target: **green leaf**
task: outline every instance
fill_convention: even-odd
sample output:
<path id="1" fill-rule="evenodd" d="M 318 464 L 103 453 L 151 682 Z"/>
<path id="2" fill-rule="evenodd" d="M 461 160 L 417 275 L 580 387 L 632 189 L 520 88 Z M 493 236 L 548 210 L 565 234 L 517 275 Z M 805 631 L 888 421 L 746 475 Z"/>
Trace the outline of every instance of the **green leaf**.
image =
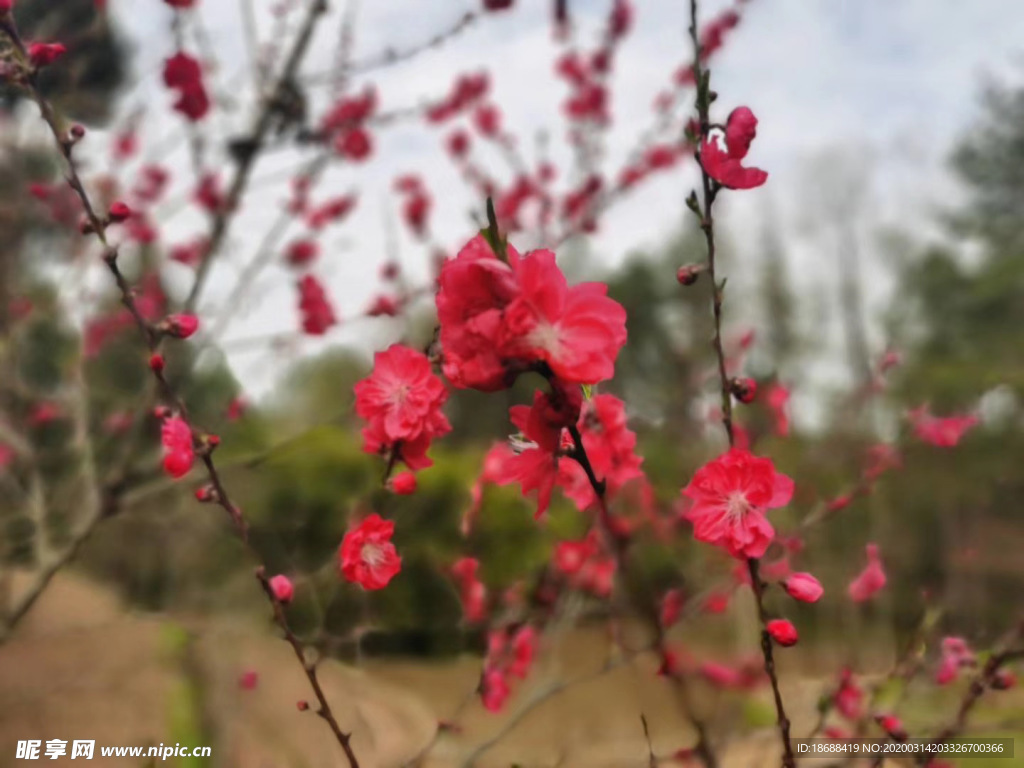
<path id="1" fill-rule="evenodd" d="M 492 198 L 488 197 L 486 204 L 486 209 L 488 224 L 487 228 L 480 231 L 480 233 L 486 240 L 497 257 L 502 261 L 508 263 L 507 246 L 507 239 L 501 236 L 495 212 Z"/>

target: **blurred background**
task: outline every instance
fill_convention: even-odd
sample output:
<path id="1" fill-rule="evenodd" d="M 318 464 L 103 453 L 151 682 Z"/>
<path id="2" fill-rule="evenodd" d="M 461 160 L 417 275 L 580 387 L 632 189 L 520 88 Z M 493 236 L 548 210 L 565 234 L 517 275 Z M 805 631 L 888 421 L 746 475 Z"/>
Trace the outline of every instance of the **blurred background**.
<path id="1" fill-rule="evenodd" d="M 987 647 L 1016 617 L 1024 584 L 1023 472 L 1024 316 L 1024 8 L 1017 3 L 751 0 L 712 64 L 716 119 L 745 104 L 761 119 L 749 161 L 771 174 L 764 188 L 722 196 L 716 209 L 726 293 L 726 342 L 760 392 L 738 415 L 756 450 L 797 481 L 793 505 L 772 515 L 777 528 L 789 531 L 852 491 L 852 503 L 807 531 L 798 562 L 826 585 L 822 602 L 790 611 L 804 641 L 781 662 L 800 732 L 812 728 L 817 700 L 845 663 L 868 675 L 885 673 L 923 626 Z M 493 733 L 503 736 L 480 765 L 645 765 L 639 713 L 647 714 L 656 751 L 667 756 L 692 740 L 650 658 L 557 696 L 545 686 L 602 668 L 609 644 L 602 601 L 581 597 L 576 626 L 544 641 L 551 661 L 500 716 L 460 705 L 474 690 L 486 633 L 465 623 L 448 568 L 462 555 L 477 556 L 492 594 L 514 587 L 550 559 L 555 541 L 582 536 L 588 519 L 560 497 L 542 526 L 516 487 L 485 486 L 476 527 L 467 538 L 459 530 L 488 446 L 509 436 L 508 407 L 530 401 L 529 381 L 499 395 L 454 392 L 446 409 L 455 430 L 435 446 L 415 496 L 395 496 L 380 487 L 381 461 L 362 452 L 351 387 L 370 372 L 372 352 L 398 340 L 424 348 L 435 329 L 429 284 L 438 258 L 453 254 L 479 228 L 482 199 L 444 149 L 449 130 L 422 119 L 422 106 L 443 97 L 458 74 L 487 70 L 502 123 L 521 157 L 552 163 L 567 194 L 583 177 L 554 64 L 567 48 L 590 49 L 601 39 L 610 2 L 570 0 L 571 43 L 554 34 L 550 1 L 522 0 L 498 13 L 465 0 L 428 3 L 333 1 L 293 84 L 310 116 L 373 83 L 384 116 L 366 163 L 329 162 L 317 180 L 322 196 L 356 195 L 359 203 L 343 222 L 320 237 L 318 273 L 342 322 L 319 338 L 301 334 L 293 278 L 281 256 L 303 229 L 287 212 L 291 181 L 317 151 L 282 132 L 260 158 L 197 310 L 204 329 L 167 361 L 196 421 L 223 438 L 218 457 L 270 569 L 296 580 L 292 624 L 323 656 L 344 661 L 324 674 L 371 765 L 401 765 L 432 740 L 436 722 L 460 713 L 461 735 L 442 744 L 427 765 L 458 765 Z M 0 603 L 7 617 L 57 553 L 74 553 L 0 636 L 0 765 L 10 764 L 19 738 L 94 738 L 105 744 L 212 743 L 215 765 L 337 765 L 322 723 L 294 711 L 304 680 L 270 630 L 248 558 L 215 509 L 194 504 L 195 482 L 173 483 L 159 474 L 158 425 L 144 417 L 149 375 L 134 330 L 116 321 L 117 300 L 86 241 L 73 230 L 79 216 L 34 107 L 10 85 L 0 92 Z M 125 196 L 154 163 L 169 172 L 169 192 L 147 213 L 152 232 L 124 247 L 136 276 L 170 307 L 186 299 L 195 271 L 169 254 L 206 233 L 210 218 L 191 198 L 200 177 L 232 164 L 231 145 L 248 130 L 274 64 L 297 33 L 304 3 L 204 0 L 180 15 L 158 0 L 18 0 L 15 13 L 24 38 L 62 41 L 70 52 L 41 76 L 42 91 L 88 132 L 76 155 L 87 179 L 109 200 Z M 710 411 L 715 401 L 707 280 L 685 289 L 673 279 L 679 266 L 704 260 L 703 239 L 683 201 L 698 179 L 692 157 L 683 154 L 606 209 L 592 233 L 566 232 L 557 255 L 570 280 L 602 280 L 627 311 L 629 339 L 606 390 L 625 399 L 659 519 L 675 521 L 680 487 L 722 444 Z M 611 118 L 584 170 L 611 178 L 651 136 L 680 126 L 653 107 L 691 56 L 684 3 L 641 1 L 608 80 Z M 699 601 L 731 576 L 731 562 L 688 538 L 641 541 L 640 589 L 683 588 L 700 616 L 678 639 L 701 657 L 731 662 L 756 650 L 756 626 L 745 594 L 710 613 Z M 371 509 L 396 520 L 403 571 L 386 590 L 366 594 L 339 581 L 334 553 L 351 519 Z M 701 703 L 735 764 L 751 764 L 773 732 L 767 698 L 709 690 Z M 161 79 L 162 62 L 183 44 L 202 60 L 214 110 L 201 125 L 181 120 Z M 926 403 L 936 415 L 976 413 L 980 423 L 952 450 L 914 440 L 906 413 Z M 845 597 L 869 541 L 879 543 L 890 584 L 877 600 L 861 606 Z M 115 513 L 95 526 L 85 519 L 90 498 L 139 432 Z M 943 723 L 957 695 L 924 683 L 909 692 L 908 723 Z M 428 235 L 407 226 L 395 179 L 415 173 L 431 194 Z M 981 717 L 993 733 L 1024 734 L 1024 701 L 1010 698 Z M 499 143 L 479 141 L 480 166 L 511 187 L 516 172 Z M 366 308 L 387 289 L 405 296 L 398 317 L 367 317 Z M 274 260 L 237 295 L 234 288 L 261 252 Z M 511 239 L 522 250 L 554 242 L 525 226 Z M 544 698 L 508 735 L 501 731 L 531 695 Z M 899 457 L 871 483 L 882 443 Z M 397 289 L 380 279 L 386 264 L 401 268 Z M 714 19 L 731 6 L 707 2 L 701 16 Z M 692 108 L 692 92 L 683 92 L 678 120 Z M 790 391 L 787 407 L 769 395 Z"/>

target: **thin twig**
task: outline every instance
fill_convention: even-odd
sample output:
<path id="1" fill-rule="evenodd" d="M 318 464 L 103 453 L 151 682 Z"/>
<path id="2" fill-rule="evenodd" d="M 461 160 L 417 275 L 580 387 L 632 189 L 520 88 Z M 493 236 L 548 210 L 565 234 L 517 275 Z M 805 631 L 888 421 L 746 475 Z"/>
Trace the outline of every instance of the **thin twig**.
<path id="1" fill-rule="evenodd" d="M 735 440 L 732 419 L 732 396 L 722 339 L 722 309 L 725 281 L 718 282 L 715 270 L 715 241 L 713 205 L 719 188 L 700 164 L 703 195 L 699 211 L 707 249 L 707 270 L 712 292 L 714 327 L 713 345 L 716 356 L 720 383 L 722 422 L 730 447 L 734 446 Z M 767 629 L 767 617 L 764 605 L 764 585 L 759 572 L 759 561 L 755 558 L 747 558 L 747 565 L 755 601 L 761 636 L 761 649 L 764 660 L 764 667 L 771 684 L 777 719 L 777 725 L 783 752 L 783 765 L 787 768 L 795 768 L 795 759 L 790 738 L 790 722 L 785 709 L 775 665 L 772 639 Z M 707 76 L 702 69 L 700 40 L 698 30 L 698 17 L 697 0 L 690 0 L 690 35 L 694 51 L 694 73 L 696 84 L 696 103 L 700 130 L 697 159 L 700 163 L 700 144 L 710 131 L 711 123 L 709 114 L 711 99 Z"/>

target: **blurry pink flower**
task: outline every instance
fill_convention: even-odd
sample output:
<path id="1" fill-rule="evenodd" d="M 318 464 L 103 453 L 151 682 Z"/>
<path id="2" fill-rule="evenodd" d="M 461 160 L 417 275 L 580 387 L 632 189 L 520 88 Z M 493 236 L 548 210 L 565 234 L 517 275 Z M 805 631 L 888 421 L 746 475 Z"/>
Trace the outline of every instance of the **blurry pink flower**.
<path id="1" fill-rule="evenodd" d="M 788 594 L 795 599 L 805 602 L 816 602 L 822 595 L 824 590 L 821 584 L 812 574 L 805 572 L 800 572 L 790 575 L 783 583 L 783 587 Z"/>
<path id="2" fill-rule="evenodd" d="M 276 600 L 284 604 L 290 603 L 294 595 L 294 587 L 289 578 L 280 574 L 273 577 L 269 580 L 270 587 Z"/>
<path id="3" fill-rule="evenodd" d="M 258 685 L 259 677 L 258 673 L 253 670 L 246 670 L 239 676 L 238 683 L 240 688 L 247 691 L 255 689 Z"/>
<path id="4" fill-rule="evenodd" d="M 415 474 L 409 471 L 404 471 L 394 476 L 390 481 L 390 487 L 393 492 L 399 495 L 409 495 L 415 492 L 417 487 L 417 480 Z"/>
<path id="5" fill-rule="evenodd" d="M 850 598 L 856 602 L 864 602 L 871 598 L 886 585 L 887 579 L 879 556 L 878 545 L 871 543 L 866 546 L 868 563 L 864 569 L 849 585 L 848 592 Z"/>
<path id="6" fill-rule="evenodd" d="M 496 667 L 490 667 L 484 672 L 481 684 L 481 696 L 484 707 L 491 712 L 500 712 L 509 694 L 509 689 L 504 671 Z"/>
<path id="7" fill-rule="evenodd" d="M 931 415 L 925 404 L 907 414 L 918 438 L 937 447 L 955 447 L 960 441 L 965 433 L 980 421 L 976 415 L 960 415 L 942 418 Z"/>
<path id="8" fill-rule="evenodd" d="M 684 603 L 684 599 L 682 591 L 678 589 L 669 589 L 664 595 L 661 602 L 660 613 L 660 620 L 661 626 L 665 629 L 669 628 L 677 622 L 680 617 Z"/>
<path id="9" fill-rule="evenodd" d="M 779 383 L 775 383 L 769 390 L 767 394 L 767 402 L 768 406 L 772 412 L 775 420 L 775 430 L 778 435 L 783 437 L 789 435 L 790 427 L 788 413 L 788 402 L 790 398 L 790 390 Z"/>

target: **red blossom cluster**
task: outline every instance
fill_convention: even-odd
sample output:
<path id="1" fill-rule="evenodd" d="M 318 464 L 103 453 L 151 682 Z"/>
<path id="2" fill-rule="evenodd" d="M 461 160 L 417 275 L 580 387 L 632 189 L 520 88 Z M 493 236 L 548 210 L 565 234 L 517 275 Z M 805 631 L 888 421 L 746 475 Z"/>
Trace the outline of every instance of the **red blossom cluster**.
<path id="1" fill-rule="evenodd" d="M 322 285 L 317 278 L 312 275 L 307 274 L 298 281 L 299 305 L 302 327 L 305 333 L 315 336 L 323 335 L 331 327 L 338 322 L 332 306 Z"/>
<path id="2" fill-rule="evenodd" d="M 488 649 L 484 664 L 480 687 L 482 704 L 491 712 L 499 712 L 510 693 L 509 676 L 524 679 L 528 676 L 536 651 L 537 642 L 535 629 L 529 625 L 524 625 L 516 629 L 509 627 L 492 630 L 488 636 Z"/>
<path id="3" fill-rule="evenodd" d="M 432 204 L 432 199 L 422 179 L 416 175 L 406 175 L 396 179 L 394 186 L 395 190 L 403 198 L 402 212 L 403 220 L 412 233 L 418 238 L 423 239 L 428 235 L 428 219 Z"/>
<path id="4" fill-rule="evenodd" d="M 163 73 L 163 79 L 166 86 L 177 93 L 177 100 L 172 107 L 193 123 L 203 119 L 210 109 L 210 101 L 203 82 L 202 69 L 199 61 L 183 51 L 179 51 L 165 62 Z"/>
<path id="5" fill-rule="evenodd" d="M 535 251 L 522 257 L 509 245 L 506 260 L 499 259 L 482 235 L 476 237 L 442 268 L 436 300 L 446 376 L 456 387 L 494 391 L 508 386 L 518 374 L 530 370 L 549 370 L 565 384 L 594 384 L 612 377 L 615 357 L 626 340 L 625 311 L 606 295 L 606 286 L 592 282 L 570 287 L 550 251 Z"/>
<path id="6" fill-rule="evenodd" d="M 474 106 L 487 95 L 490 85 L 489 75 L 485 72 L 460 75 L 453 84 L 448 95 L 430 107 L 426 113 L 427 121 L 433 123 L 442 123 L 451 119 Z"/>

